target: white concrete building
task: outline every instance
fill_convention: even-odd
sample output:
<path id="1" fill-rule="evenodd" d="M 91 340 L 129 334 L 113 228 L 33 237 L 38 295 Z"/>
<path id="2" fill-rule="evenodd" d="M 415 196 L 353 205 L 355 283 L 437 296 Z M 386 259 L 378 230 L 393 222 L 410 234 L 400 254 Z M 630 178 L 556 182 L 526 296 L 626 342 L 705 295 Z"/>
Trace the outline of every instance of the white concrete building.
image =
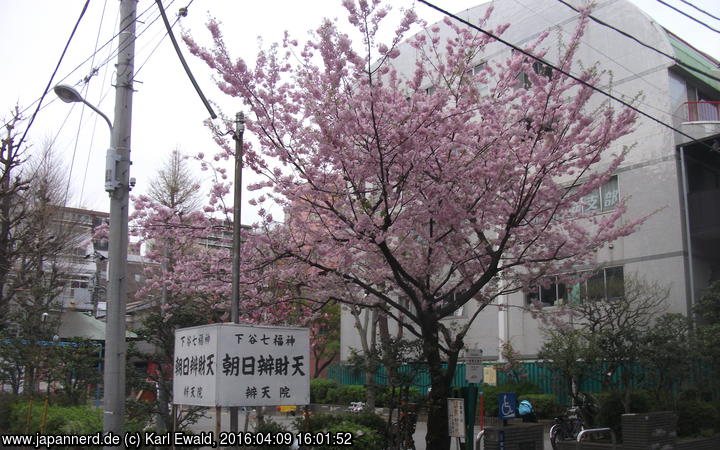
<path id="1" fill-rule="evenodd" d="M 586 198 L 588 205 L 601 213 L 612 208 L 618 198 L 627 198 L 629 219 L 654 213 L 635 234 L 620 239 L 598 252 L 599 271 L 587 282 L 602 286 L 633 274 L 650 281 L 658 281 L 670 287 L 667 311 L 688 314 L 702 289 L 712 280 L 720 279 L 720 150 L 713 152 L 705 144 L 720 148 L 720 82 L 699 74 L 656 52 L 604 26 L 591 22 L 583 37 L 577 57 L 586 67 L 598 62 L 600 69 L 612 72 L 612 86 L 598 86 L 628 100 L 643 95 L 637 106 L 645 112 L 693 137 L 689 139 L 645 117 L 639 117 L 634 132 L 615 143 L 617 147 L 635 145 L 613 178 L 593 196 Z M 557 34 L 567 43 L 577 23 L 578 13 L 555 0 L 497 0 L 465 11 L 457 15 L 476 24 L 490 5 L 494 6 L 490 27 L 505 23 L 511 24 L 502 38 L 518 46 L 530 43 L 546 30 L 552 32 L 546 42 L 549 52 L 544 60 L 555 64 Z M 627 0 L 599 0 L 591 15 L 632 35 L 642 42 L 719 78 L 718 61 L 698 51 L 664 29 Z M 488 358 L 498 357 L 499 342 L 510 341 L 524 358 L 533 358 L 543 343 L 538 321 L 520 308 L 500 308 L 495 303 L 482 310 L 465 340 L 467 346 L 478 345 Z M 548 309 L 574 295 L 573 287 L 554 284 L 549 288 L 514 294 L 500 300 L 512 306 L 526 306 L 530 296 L 536 296 Z M 351 347 L 360 348 L 352 316 L 345 311 L 342 318 L 342 359 L 346 361 Z M 405 45 L 396 61 L 400 72 L 410 77 L 414 69 L 415 50 Z M 502 44 L 492 43 L 476 64 L 509 57 L 511 50 Z M 462 320 L 472 314 L 472 301 L 457 316 L 445 320 Z M 572 4 L 582 6 L 584 1 L 572 0 Z M 446 25 L 439 23 L 440 30 L 449 30 Z M 596 268 L 578 267 L 578 271 Z"/>

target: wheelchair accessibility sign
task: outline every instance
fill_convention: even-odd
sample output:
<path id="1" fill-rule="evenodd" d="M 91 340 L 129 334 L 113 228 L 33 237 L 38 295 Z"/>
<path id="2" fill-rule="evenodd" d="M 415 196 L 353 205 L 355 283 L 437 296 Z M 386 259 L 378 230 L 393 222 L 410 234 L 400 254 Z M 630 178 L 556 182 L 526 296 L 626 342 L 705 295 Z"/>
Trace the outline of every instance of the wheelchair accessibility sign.
<path id="1" fill-rule="evenodd" d="M 504 420 L 514 418 L 516 417 L 516 393 L 499 393 L 498 399 L 498 403 L 499 419 Z"/>

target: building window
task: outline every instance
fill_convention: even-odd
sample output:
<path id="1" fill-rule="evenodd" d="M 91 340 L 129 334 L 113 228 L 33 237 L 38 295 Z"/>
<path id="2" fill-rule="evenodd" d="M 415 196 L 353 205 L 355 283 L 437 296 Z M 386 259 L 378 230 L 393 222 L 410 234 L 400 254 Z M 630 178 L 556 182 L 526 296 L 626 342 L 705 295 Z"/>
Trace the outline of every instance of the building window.
<path id="1" fill-rule="evenodd" d="M 544 306 L 564 305 L 568 304 L 579 303 L 585 300 L 595 301 L 600 300 L 613 300 L 624 296 L 624 277 L 622 265 L 600 269 L 584 280 L 577 283 L 568 283 L 560 281 L 558 276 L 549 277 L 549 283 L 545 286 L 532 287 L 526 295 L 527 305 L 538 303 Z"/>
<path id="2" fill-rule="evenodd" d="M 532 65 L 533 72 L 537 75 L 542 76 L 548 79 L 548 80 L 552 79 L 552 68 L 549 66 L 539 61 L 534 61 Z M 518 82 L 517 87 L 528 89 L 532 86 L 532 82 L 531 82 L 527 72 L 522 72 L 517 76 Z"/>
<path id="3" fill-rule="evenodd" d="M 485 62 L 480 62 L 470 69 L 466 71 L 462 81 L 465 82 L 471 80 L 481 72 L 484 68 L 486 64 Z M 488 91 L 488 87 L 487 83 L 478 83 L 477 88 L 480 95 L 485 95 Z"/>
<path id="4" fill-rule="evenodd" d="M 582 197 L 578 203 L 572 208 L 571 213 L 574 215 L 582 213 L 586 213 L 603 212 L 611 210 L 616 206 L 619 200 L 619 189 L 617 176 L 612 176 L 608 181 L 588 194 Z"/>

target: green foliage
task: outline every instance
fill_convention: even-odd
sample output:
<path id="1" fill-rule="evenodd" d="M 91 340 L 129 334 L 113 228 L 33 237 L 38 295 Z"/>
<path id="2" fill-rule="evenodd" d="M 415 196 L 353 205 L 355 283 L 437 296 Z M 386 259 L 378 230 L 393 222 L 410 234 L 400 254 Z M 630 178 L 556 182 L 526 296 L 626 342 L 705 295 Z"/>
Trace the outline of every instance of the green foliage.
<path id="1" fill-rule="evenodd" d="M 533 406 L 533 408 L 538 419 L 551 419 L 556 416 L 561 412 L 561 408 L 554 394 L 525 394 L 517 398 L 518 402 L 524 400 L 528 400 Z"/>
<path id="2" fill-rule="evenodd" d="M 332 389 L 337 389 L 340 385 L 337 381 L 329 379 L 316 378 L 310 380 L 310 402 L 318 404 L 325 404 L 327 403 L 326 399 L 328 398 L 328 391 Z"/>
<path id="3" fill-rule="evenodd" d="M 362 430 L 366 435 L 365 430 L 372 431 L 367 440 L 367 442 L 384 442 L 386 422 L 383 418 L 369 411 L 365 411 L 360 413 L 343 413 L 339 414 L 321 413 L 299 418 L 294 421 L 294 425 L 297 430 L 314 433 L 333 430 L 344 431 Z M 355 438 L 353 448 L 382 448 L 382 444 L 375 447 L 356 447 L 356 445 L 365 445 L 366 440 L 360 441 Z"/>
<path id="4" fill-rule="evenodd" d="M 520 383 L 506 383 L 495 386 L 483 385 L 479 390 L 484 393 L 484 398 L 485 416 L 498 416 L 498 394 L 506 392 L 515 392 L 518 399 L 524 398 L 530 394 L 542 394 L 542 389 L 538 386 L 529 382 L 524 382 Z"/>
<path id="5" fill-rule="evenodd" d="M 173 306 L 172 314 L 165 316 L 157 310 L 145 316 L 139 329 L 135 330 L 139 338 L 150 345 L 153 351 L 147 353 L 139 352 L 134 344 L 128 347 L 128 364 L 126 368 L 128 391 L 146 389 L 155 392 L 156 382 L 160 391 L 169 402 L 173 395 L 172 369 L 174 350 L 174 329 L 207 324 L 207 311 L 203 310 L 202 302 L 181 301 L 175 296 L 178 303 Z M 176 431 L 184 431 L 191 425 L 197 422 L 204 414 L 205 408 L 193 407 L 184 410 L 174 425 L 169 406 L 160 398 L 156 398 L 154 402 L 127 401 L 127 412 L 135 427 L 142 428 L 154 422 L 159 431 L 172 431 L 174 426 Z M 156 372 L 149 374 L 144 371 L 137 371 L 130 360 L 139 360 L 155 364 Z"/>
<path id="6" fill-rule="evenodd" d="M 389 406 L 397 407 L 401 400 L 413 404 L 421 404 L 425 402 L 426 397 L 422 395 L 419 389 L 415 387 L 396 387 L 393 394 L 392 388 L 389 386 L 383 386 L 377 395 L 376 405 L 379 407 L 391 407 Z"/>
<path id="7" fill-rule="evenodd" d="M 720 417 L 718 411 L 712 404 L 695 399 L 684 399 L 677 402 L 676 411 L 678 415 L 677 432 L 679 436 L 696 436 L 708 434 L 718 430 L 718 424 Z"/>
<path id="8" fill-rule="evenodd" d="M 709 286 L 704 290 L 698 303 L 695 307 L 695 312 L 699 315 L 700 319 L 696 331 L 699 360 L 709 369 L 707 374 L 698 381 L 707 388 L 714 388 L 716 392 L 720 390 L 720 381 L 717 375 L 720 371 L 720 281 L 716 281 Z"/>
<path id="9" fill-rule="evenodd" d="M 268 418 L 265 418 L 262 423 L 257 426 L 255 430 L 256 433 L 269 434 L 273 435 L 277 433 L 283 433 L 288 431 L 288 429 L 282 425 Z M 263 446 L 254 447 L 259 450 L 262 449 L 289 449 L 291 446 Z"/>
<path id="10" fill-rule="evenodd" d="M 19 397 L 13 394 L 9 393 L 0 392 L 0 433 L 8 431 L 11 424 L 11 413 L 15 403 L 19 400 Z"/>
<path id="11" fill-rule="evenodd" d="M 623 394 L 619 392 L 608 392 L 608 393 L 593 394 L 599 404 L 599 410 L 595 419 L 594 425 L 602 427 L 608 427 L 614 430 L 617 435 L 621 437 L 621 416 L 626 413 L 623 404 Z M 656 408 L 651 395 L 646 392 L 639 391 L 630 393 L 630 401 L 632 406 L 631 413 L 636 413 L 653 412 Z"/>
<path id="12" fill-rule="evenodd" d="M 350 405 L 351 402 L 360 402 L 365 400 L 366 396 L 366 390 L 365 386 L 355 385 L 342 385 L 333 389 L 329 389 L 326 399 L 328 404 L 343 405 Z"/>
<path id="13" fill-rule="evenodd" d="M 575 395 L 572 391 L 574 386 L 580 386 L 584 380 L 591 377 L 594 371 L 594 364 L 590 356 L 590 341 L 585 330 L 557 327 L 542 330 L 545 338 L 542 347 L 538 353 L 538 359 L 542 360 L 543 366 L 549 369 L 555 376 L 562 391 Z"/>
<path id="14" fill-rule="evenodd" d="M 692 363 L 695 358 L 695 346 L 689 335 L 690 329 L 688 319 L 680 314 L 663 314 L 655 323 L 641 338 L 640 364 L 650 385 L 654 386 L 655 397 L 658 402 L 662 401 L 669 406 L 672 402 L 672 394 L 687 377 Z"/>
<path id="15" fill-rule="evenodd" d="M 101 381 L 102 373 L 99 366 L 100 362 L 100 347 L 88 339 L 80 338 L 73 338 L 70 345 L 58 345 L 49 347 L 50 357 L 50 363 L 46 372 L 49 379 L 60 383 L 59 397 L 56 401 L 65 406 L 77 406 L 86 404 L 88 399 L 88 387 Z"/>
<path id="16" fill-rule="evenodd" d="M 312 379 L 310 382 L 310 391 L 311 403 L 323 404 L 348 405 L 352 402 L 360 402 L 366 400 L 366 387 L 361 385 L 342 385 L 333 380 L 321 379 Z M 396 405 L 398 403 L 401 390 L 408 395 L 407 400 L 410 403 L 421 403 L 425 400 L 419 389 L 414 387 L 397 387 L 393 395 L 390 386 L 376 386 L 376 406 L 381 407 L 387 407 L 392 400 Z"/>
<path id="17" fill-rule="evenodd" d="M 329 426 L 327 430 L 331 435 L 336 433 L 347 432 L 352 433 L 353 438 L 351 447 L 355 450 L 376 450 L 382 448 L 384 442 L 380 435 L 374 430 L 368 427 L 361 425 L 356 422 L 346 420 Z M 315 448 L 319 450 L 337 450 L 348 448 L 347 446 L 321 446 Z"/>
<path id="18" fill-rule="evenodd" d="M 93 409 L 79 406 L 67 407 L 51 405 L 48 408 L 44 434 L 91 434 L 103 431 L 103 416 L 102 409 Z M 29 401 L 15 403 L 10 415 L 11 424 L 7 431 L 14 434 L 26 433 L 26 429 Z M 31 434 L 39 432 L 43 413 L 44 405 L 42 401 L 34 400 L 32 406 L 32 413 L 30 425 L 27 431 Z"/>

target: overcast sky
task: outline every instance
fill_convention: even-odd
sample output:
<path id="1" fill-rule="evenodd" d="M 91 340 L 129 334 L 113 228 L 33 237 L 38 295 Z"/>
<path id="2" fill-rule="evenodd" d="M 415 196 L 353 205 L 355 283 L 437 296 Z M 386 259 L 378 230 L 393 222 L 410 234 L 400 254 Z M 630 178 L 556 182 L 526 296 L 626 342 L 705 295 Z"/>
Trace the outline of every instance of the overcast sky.
<path id="1" fill-rule="evenodd" d="M 136 72 L 132 135 L 132 176 L 138 179 L 134 193 L 144 193 L 155 172 L 176 146 L 185 154 L 214 153 L 216 148 L 203 124 L 208 115 L 186 76 L 167 37 L 154 49 L 166 32 L 161 20 L 153 21 L 158 15 L 154 0 L 139 0 L 138 14 L 146 11 L 137 27 Z M 16 102 L 24 109 L 41 96 L 84 4 L 84 0 L 0 0 L 0 62 L 0 118 L 5 122 Z M 234 55 L 252 60 L 257 50 L 257 35 L 267 44 L 280 40 L 285 30 L 301 39 L 325 17 L 344 17 L 340 0 L 266 0 L 261 2 L 236 0 L 193 0 L 188 15 L 179 22 L 201 41 L 207 42 L 206 20 L 211 15 L 222 20 L 226 40 Z M 103 189 L 104 157 L 109 141 L 109 132 L 106 124 L 89 110 L 57 101 L 50 91 L 27 139 L 34 149 L 41 148 L 43 142 L 53 139 L 66 164 L 72 195 L 68 205 L 107 211 L 110 203 Z M 117 31 L 118 0 L 92 0 L 53 83 L 62 82 L 73 85 L 88 75 L 93 67 L 101 68 L 83 92 L 86 99 L 97 106 L 112 118 L 114 94 L 111 84 L 116 57 L 101 66 L 116 45 L 116 41 L 97 52 L 95 59 L 81 64 L 93 54 L 95 48 L 104 45 Z M 631 0 L 658 22 L 701 50 L 720 59 L 720 34 L 707 29 L 653 0 Z M 238 101 L 225 96 L 216 89 L 206 66 L 188 53 L 183 45 L 183 51 L 200 85 L 208 98 L 217 103 L 226 114 L 232 115 L 242 107 Z M 440 20 L 441 16 L 422 4 L 409 0 L 393 0 L 394 9 L 414 7 L 420 16 L 429 22 Z M 437 5 L 455 13 L 484 2 L 480 0 L 435 0 Z M 719 30 L 720 22 L 702 14 L 677 0 L 666 0 Z M 694 5 L 720 17 L 720 0 L 692 0 Z M 180 6 L 186 6 L 189 0 L 163 0 L 172 22 Z M 250 223 L 256 219 L 252 209 L 243 205 L 243 222 Z M 29 117 L 34 110 L 33 106 L 24 114 Z M 180 27 L 176 25 L 175 32 L 179 38 Z M 508 0 L 532 3 L 533 0 Z"/>

